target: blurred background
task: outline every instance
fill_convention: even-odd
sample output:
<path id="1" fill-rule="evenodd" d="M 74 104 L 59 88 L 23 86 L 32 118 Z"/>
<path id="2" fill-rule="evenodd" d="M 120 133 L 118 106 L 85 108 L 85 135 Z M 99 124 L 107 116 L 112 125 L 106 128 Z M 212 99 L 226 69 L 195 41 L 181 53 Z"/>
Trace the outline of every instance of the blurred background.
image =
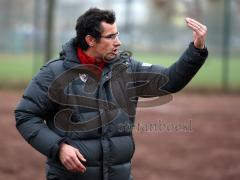
<path id="1" fill-rule="evenodd" d="M 203 0 L 199 1 L 195 0 L 101 0 L 60 0 L 50 1 L 42 0 L 36 1 L 20 0 L 16 1 L 12 0 L 0 0 L 0 22 L 1 26 L 0 55 L 1 62 L 0 73 L 0 87 L 13 86 L 20 86 L 24 87 L 26 84 L 43 63 L 51 58 L 57 58 L 63 44 L 71 38 L 75 36 L 75 27 L 76 19 L 85 11 L 90 7 L 95 7 L 113 9 L 116 13 L 118 26 L 120 33 L 120 38 L 123 44 L 122 48 L 132 51 L 134 56 L 139 60 L 159 64 L 168 65 L 177 59 L 186 48 L 192 39 L 192 32 L 186 27 L 184 18 L 188 16 L 196 19 L 204 24 L 208 27 L 208 31 L 207 46 L 210 52 L 207 64 L 194 79 L 189 88 L 197 87 L 206 88 L 235 90 L 240 88 L 240 82 L 237 76 L 238 67 L 240 67 L 239 55 L 240 49 L 240 36 L 239 32 L 240 24 L 240 0 Z"/>
<path id="2" fill-rule="evenodd" d="M 44 157 L 31 148 L 20 136 L 15 129 L 13 110 L 21 96 L 24 89 L 33 76 L 46 61 L 57 58 L 63 44 L 75 35 L 75 27 L 76 19 L 90 7 L 95 7 L 115 10 L 117 19 L 117 23 L 123 50 L 130 50 L 135 58 L 140 61 L 168 66 L 177 60 L 192 40 L 192 31 L 186 27 L 184 17 L 191 17 L 205 24 L 208 28 L 207 45 L 209 56 L 205 64 L 199 72 L 181 93 L 174 95 L 174 100 L 164 106 L 148 109 L 138 109 L 137 123 L 163 122 L 165 127 L 180 123 L 191 126 L 191 132 L 170 131 L 166 129 L 160 132 L 149 132 L 143 129 L 135 131 L 136 151 L 133 161 L 133 174 L 136 179 L 164 179 L 168 180 L 177 179 L 240 179 L 239 139 L 240 115 L 239 111 L 240 103 L 240 81 L 238 73 L 240 66 L 240 0 L 87 0 L 0 0 L 0 141 L 4 144 L 0 145 L 0 179 L 44 179 Z"/>

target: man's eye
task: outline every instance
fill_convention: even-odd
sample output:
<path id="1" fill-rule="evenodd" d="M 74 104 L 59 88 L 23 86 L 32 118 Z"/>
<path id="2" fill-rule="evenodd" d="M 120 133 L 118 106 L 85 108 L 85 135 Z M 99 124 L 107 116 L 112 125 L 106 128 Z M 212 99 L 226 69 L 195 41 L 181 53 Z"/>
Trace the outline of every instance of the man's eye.
<path id="1" fill-rule="evenodd" d="M 115 33 L 117 34 L 111 34 L 106 36 L 102 36 L 100 37 L 110 39 L 114 40 L 118 37 L 119 33 Z"/>
<path id="2" fill-rule="evenodd" d="M 114 35 L 110 35 L 108 36 L 106 37 L 110 39 L 114 38 Z"/>

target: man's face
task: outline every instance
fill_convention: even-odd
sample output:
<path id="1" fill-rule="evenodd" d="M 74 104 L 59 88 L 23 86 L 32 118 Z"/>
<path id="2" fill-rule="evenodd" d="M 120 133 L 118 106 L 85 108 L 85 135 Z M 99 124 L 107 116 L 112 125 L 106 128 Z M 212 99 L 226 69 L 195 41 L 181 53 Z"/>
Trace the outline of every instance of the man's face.
<path id="1" fill-rule="evenodd" d="M 102 30 L 101 36 L 102 36 L 98 42 L 96 42 L 95 46 L 92 47 L 96 55 L 96 57 L 100 58 L 104 58 L 104 60 L 109 60 L 113 59 L 117 55 L 119 48 L 121 44 L 120 40 L 118 38 L 118 33 L 116 23 L 112 24 L 109 24 L 105 22 L 101 22 L 101 26 Z"/>

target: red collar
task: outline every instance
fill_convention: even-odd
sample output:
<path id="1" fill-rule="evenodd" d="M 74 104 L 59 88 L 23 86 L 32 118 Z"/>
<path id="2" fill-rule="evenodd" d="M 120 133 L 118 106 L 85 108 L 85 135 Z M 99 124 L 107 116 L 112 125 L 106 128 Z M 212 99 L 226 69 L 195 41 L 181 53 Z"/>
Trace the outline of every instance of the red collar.
<path id="1" fill-rule="evenodd" d="M 103 69 L 105 63 L 103 62 L 105 61 L 99 62 L 98 61 L 97 63 L 96 58 L 88 56 L 86 53 L 85 54 L 81 48 L 77 48 L 77 55 L 79 60 L 81 64 L 92 64 L 97 66 L 101 69 Z"/>

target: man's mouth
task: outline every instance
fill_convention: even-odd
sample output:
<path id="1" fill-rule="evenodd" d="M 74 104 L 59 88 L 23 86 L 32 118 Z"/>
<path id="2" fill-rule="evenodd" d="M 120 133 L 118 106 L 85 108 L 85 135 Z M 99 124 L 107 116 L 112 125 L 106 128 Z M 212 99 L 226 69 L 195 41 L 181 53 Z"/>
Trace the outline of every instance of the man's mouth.
<path id="1" fill-rule="evenodd" d="M 118 53 L 118 49 L 113 49 L 112 53 L 113 51 L 113 54 L 117 55 L 116 54 Z"/>
<path id="2" fill-rule="evenodd" d="M 117 48 L 115 48 L 113 49 L 106 54 L 108 55 L 104 57 L 107 59 L 112 59 L 116 57 L 119 51 L 119 49 Z"/>

